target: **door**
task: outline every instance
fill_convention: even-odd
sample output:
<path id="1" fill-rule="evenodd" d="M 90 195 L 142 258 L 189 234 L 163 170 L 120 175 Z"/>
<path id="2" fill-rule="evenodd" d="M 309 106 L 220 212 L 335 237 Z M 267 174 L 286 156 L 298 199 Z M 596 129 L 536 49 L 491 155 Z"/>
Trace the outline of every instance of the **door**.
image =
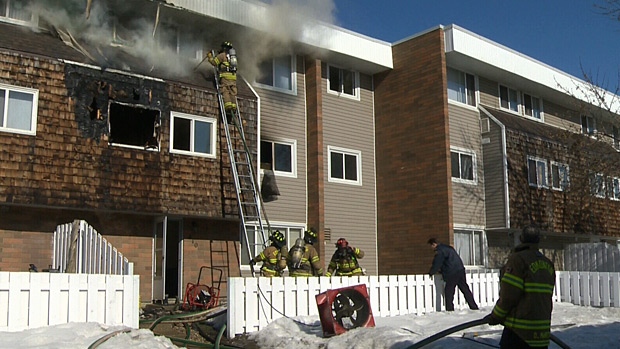
<path id="1" fill-rule="evenodd" d="M 165 276 L 166 254 L 167 217 L 163 217 L 156 220 L 155 224 L 153 242 L 153 276 L 152 285 L 153 283 L 152 294 L 153 302 L 157 303 L 165 301 Z"/>

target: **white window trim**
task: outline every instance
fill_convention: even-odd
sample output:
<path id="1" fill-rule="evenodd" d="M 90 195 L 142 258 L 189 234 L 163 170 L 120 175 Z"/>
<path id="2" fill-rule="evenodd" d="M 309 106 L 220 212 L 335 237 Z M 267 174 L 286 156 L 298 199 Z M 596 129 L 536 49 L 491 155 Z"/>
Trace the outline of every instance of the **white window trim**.
<path id="1" fill-rule="evenodd" d="M 448 103 L 451 104 L 458 105 L 459 107 L 463 107 L 468 108 L 472 110 L 478 111 L 479 99 L 480 101 L 479 92 L 479 80 L 477 75 L 453 68 L 449 68 L 461 73 L 471 75 L 474 77 L 474 84 L 475 92 L 474 90 L 475 105 L 470 105 L 467 103 L 459 102 L 459 101 L 448 98 Z"/>
<path id="2" fill-rule="evenodd" d="M 521 92 L 521 102 L 520 107 L 522 110 L 522 115 L 527 118 L 531 120 L 544 123 L 544 115 L 543 100 L 541 97 L 525 92 Z M 539 103 L 540 115 L 540 119 L 537 118 L 526 114 L 525 101 L 525 94 L 529 95 L 530 97 L 538 99 Z"/>
<path id="3" fill-rule="evenodd" d="M 610 199 L 616 201 L 620 201 L 620 192 L 617 197 L 615 190 L 614 192 L 615 186 L 615 182 L 618 182 L 618 185 L 620 185 L 620 178 L 618 177 L 612 177 L 611 180 L 611 192 Z"/>
<path id="4" fill-rule="evenodd" d="M 306 229 L 306 225 L 298 223 L 274 221 L 270 221 L 270 227 L 272 231 L 279 230 L 282 232 L 285 228 L 287 231 L 285 235 L 287 242 L 287 247 L 291 247 L 296 241 L 291 241 L 289 234 L 291 229 L 296 229 L 300 230 L 300 234 L 303 239 L 303 234 Z M 255 234 L 255 239 L 260 239 L 259 232 L 259 226 L 254 224 L 249 223 L 245 225 L 248 232 L 251 231 Z M 250 270 L 249 264 L 240 264 L 241 270 Z M 258 251 L 252 254 L 252 258 L 256 255 L 263 251 L 259 246 Z M 269 239 L 269 233 L 265 232 L 266 235 L 265 238 Z M 242 242 L 245 237 L 241 236 Z M 264 227 L 265 229 L 268 227 Z"/>
<path id="5" fill-rule="evenodd" d="M 199 157 L 212 158 L 217 158 L 217 143 L 216 145 L 218 125 L 217 119 L 209 117 L 202 116 L 189 114 L 178 112 L 170 111 L 170 133 L 169 135 L 170 139 L 169 143 L 170 143 L 169 149 L 170 153 L 186 155 Z M 213 127 L 211 133 L 211 148 L 213 152 L 212 154 L 207 154 L 198 152 L 190 151 L 186 151 L 173 148 L 174 140 L 174 117 L 178 117 L 186 119 L 197 120 L 204 122 L 212 123 Z M 193 129 L 194 125 L 192 122 L 192 127 L 190 131 L 190 145 L 193 146 L 193 136 L 194 138 Z"/>
<path id="6" fill-rule="evenodd" d="M 593 116 L 585 115 L 581 115 L 580 118 L 580 122 L 581 134 L 596 139 L 597 137 L 598 130 L 597 129 L 597 123 L 594 117 Z M 581 120 L 585 117 L 589 125 L 589 120 L 592 120 L 593 125 L 593 129 L 592 133 L 590 133 L 584 132 L 583 127 L 583 120 Z"/>
<path id="7" fill-rule="evenodd" d="M 477 181 L 478 177 L 477 172 L 477 161 L 476 152 L 470 149 L 463 148 L 452 146 L 449 151 L 472 156 L 472 162 L 473 180 L 471 180 L 460 178 L 451 177 L 453 182 L 473 185 L 477 185 Z M 460 168 L 459 171 L 460 174 Z"/>
<path id="8" fill-rule="evenodd" d="M 533 156 L 527 156 L 528 175 L 527 177 L 528 181 L 528 185 L 531 187 L 542 188 L 548 189 L 549 187 L 549 183 L 550 179 L 549 176 L 550 174 L 548 161 L 545 159 Z M 529 160 L 533 160 L 537 162 L 541 162 L 544 163 L 545 167 L 545 179 L 546 183 L 545 185 L 535 184 L 530 183 L 529 172 Z"/>
<path id="9" fill-rule="evenodd" d="M 15 19 L 10 17 L 2 16 L 0 16 L 0 22 L 4 22 L 16 24 L 21 25 L 38 25 L 38 16 L 33 13 L 31 15 L 31 19 L 27 21 Z M 10 8 L 12 6 L 9 1 L 8 7 L 9 6 Z"/>
<path id="10" fill-rule="evenodd" d="M 328 169 L 327 167 L 328 182 L 339 183 L 351 185 L 355 185 L 362 186 L 362 156 L 361 151 L 332 146 L 327 146 L 327 157 Z M 347 180 L 348 179 L 332 178 L 331 175 L 331 153 L 333 152 L 341 153 L 347 155 L 352 155 L 356 156 L 357 160 L 357 181 Z"/>
<path id="11" fill-rule="evenodd" d="M 564 191 L 565 189 L 561 187 L 554 187 L 553 180 L 553 173 L 552 173 L 554 165 L 560 168 L 560 167 L 564 167 L 566 169 L 567 175 L 567 188 L 570 184 L 570 170 L 568 165 L 564 163 L 554 161 L 550 161 L 549 182 L 549 184 L 552 190 L 560 191 Z"/>
<path id="12" fill-rule="evenodd" d="M 360 99 L 360 73 L 357 71 L 351 69 L 347 69 L 343 68 L 333 65 L 327 64 L 327 93 L 330 94 L 359 101 Z M 331 90 L 330 85 L 330 68 L 335 68 L 341 70 L 345 70 L 350 71 L 354 73 L 353 90 L 355 91 L 355 95 L 347 94 L 343 92 Z"/>
<path id="13" fill-rule="evenodd" d="M 33 89 L 10 85 L 0 84 L 0 89 L 4 89 L 6 91 L 4 109 L 3 113 L 4 117 L 8 118 L 7 110 L 8 112 L 9 92 L 14 91 L 24 93 L 31 94 L 33 99 L 32 102 L 31 128 L 30 130 L 26 130 L 9 128 L 5 126 L 0 127 L 0 131 L 5 132 L 21 134 L 30 135 L 36 135 L 37 124 L 38 114 L 38 106 L 39 92 L 37 89 Z M 4 124 L 6 125 L 6 121 Z"/>
<path id="14" fill-rule="evenodd" d="M 254 81 L 254 85 L 260 88 L 273 91 L 297 96 L 297 83 L 296 60 L 296 54 L 291 54 L 291 84 L 292 90 L 285 89 L 270 85 L 264 84 Z M 275 58 L 272 58 L 272 69 L 274 64 Z"/>
<path id="15" fill-rule="evenodd" d="M 465 264 L 466 269 L 478 269 L 487 265 L 488 245 L 486 233 L 485 229 L 481 226 L 469 225 L 453 224 L 453 234 L 455 230 L 476 231 L 480 231 L 482 239 L 482 247 L 483 251 L 481 257 L 483 265 L 471 265 Z"/>
<path id="16" fill-rule="evenodd" d="M 498 96 L 499 106 L 501 110 L 514 114 L 518 115 L 522 115 L 522 100 L 521 102 L 522 95 L 521 91 L 504 84 L 499 84 L 498 87 Z M 509 91 L 511 90 L 515 91 L 517 95 L 517 111 L 515 111 L 509 108 L 505 108 L 502 106 L 501 89 L 503 87 L 507 88 Z"/>
<path id="17" fill-rule="evenodd" d="M 291 161 L 292 172 L 286 172 L 273 170 L 275 175 L 284 177 L 297 178 L 297 140 L 281 139 L 266 138 L 261 140 L 262 141 L 273 143 L 277 143 L 289 145 L 291 146 L 291 155 L 292 157 Z M 261 174 L 264 174 L 264 170 L 261 168 Z M 260 168 L 260 163 L 259 166 Z"/>
<path id="18" fill-rule="evenodd" d="M 602 176 L 602 188 L 601 188 L 603 193 L 602 195 L 597 192 L 595 193 L 593 193 L 595 197 L 600 198 L 606 198 L 607 186 L 605 175 L 602 173 L 594 173 L 591 179 L 591 181 L 595 178 L 600 176 L 601 178 Z M 591 182 L 590 182 L 591 189 L 593 183 Z"/>

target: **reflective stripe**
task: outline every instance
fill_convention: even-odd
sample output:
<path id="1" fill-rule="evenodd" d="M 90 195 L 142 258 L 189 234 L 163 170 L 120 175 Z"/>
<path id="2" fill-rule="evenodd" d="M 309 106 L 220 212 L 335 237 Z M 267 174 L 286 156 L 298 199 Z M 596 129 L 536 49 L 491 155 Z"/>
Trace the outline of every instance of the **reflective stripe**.
<path id="1" fill-rule="evenodd" d="M 504 326 L 511 327 L 511 328 L 529 330 L 536 330 L 549 331 L 551 322 L 550 320 L 534 320 L 520 319 L 512 317 L 506 317 L 504 322 Z"/>
<path id="2" fill-rule="evenodd" d="M 526 292 L 535 293 L 546 293 L 551 294 L 553 293 L 554 285 L 542 283 L 525 283 L 525 290 Z"/>
<path id="3" fill-rule="evenodd" d="M 507 273 L 505 273 L 501 281 L 511 285 L 520 289 L 521 290 L 523 290 L 524 286 L 524 280 L 521 278 L 513 274 Z"/>

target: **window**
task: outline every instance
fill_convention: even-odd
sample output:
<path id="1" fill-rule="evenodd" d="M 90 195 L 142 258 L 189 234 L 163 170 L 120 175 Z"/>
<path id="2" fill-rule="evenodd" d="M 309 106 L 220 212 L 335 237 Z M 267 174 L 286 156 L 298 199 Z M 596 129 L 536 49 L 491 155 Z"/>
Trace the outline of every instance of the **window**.
<path id="1" fill-rule="evenodd" d="M 29 8 L 31 0 L 0 0 L 0 18 L 11 21 L 15 20 L 16 21 L 28 22 L 32 21 L 32 13 Z"/>
<path id="2" fill-rule="evenodd" d="M 217 121 L 213 118 L 191 115 L 175 112 L 171 112 L 171 149 L 171 153 L 175 153 L 211 157 L 215 158 Z"/>
<path id="3" fill-rule="evenodd" d="M 353 184 L 361 184 L 361 152 L 328 146 L 329 160 L 329 181 Z"/>
<path id="4" fill-rule="evenodd" d="M 528 94 L 524 93 L 523 96 L 523 101 L 524 111 L 525 115 L 536 119 L 541 120 L 542 118 L 542 111 L 540 99 L 532 96 Z"/>
<path id="5" fill-rule="evenodd" d="M 448 78 L 448 99 L 473 106 L 476 106 L 475 87 L 475 80 L 473 75 L 469 74 L 450 68 L 447 69 Z"/>
<path id="6" fill-rule="evenodd" d="M 451 149 L 451 170 L 453 182 L 455 180 L 465 182 L 472 182 L 476 180 L 475 171 L 475 152 L 463 150 L 459 150 Z"/>
<path id="7" fill-rule="evenodd" d="M 262 242 L 263 238 L 261 234 L 259 225 L 246 225 L 246 228 L 249 245 L 253 247 L 248 255 L 245 239 L 242 235 L 241 240 L 242 249 L 241 254 L 241 264 L 245 266 L 249 266 L 249 254 L 253 257 L 261 253 L 265 247 Z M 288 248 L 292 247 L 297 238 L 303 238 L 304 227 L 300 225 L 299 226 L 270 223 L 271 232 L 278 230 L 285 235 Z M 266 232 L 264 238 L 268 240 L 270 233 Z M 270 241 L 265 243 L 269 245 Z M 265 225 L 263 228 L 268 229 Z"/>
<path id="8" fill-rule="evenodd" d="M 263 61 L 259 67 L 261 76 L 255 81 L 259 84 L 272 87 L 283 90 L 292 91 L 294 90 L 294 58 L 290 55 L 286 55 Z"/>
<path id="9" fill-rule="evenodd" d="M 328 66 L 328 91 L 333 92 L 340 94 L 345 95 L 356 97 L 358 96 L 358 73 L 353 71 L 337 68 L 332 66 Z"/>
<path id="10" fill-rule="evenodd" d="M 565 190 L 568 188 L 569 180 L 569 171 L 567 165 L 555 162 L 551 162 L 551 180 L 552 188 L 558 190 Z"/>
<path id="11" fill-rule="evenodd" d="M 612 135 L 613 141 L 613 145 L 616 149 L 620 149 L 620 135 L 619 130 L 617 126 L 613 126 Z"/>
<path id="12" fill-rule="evenodd" d="M 534 186 L 540 188 L 548 188 L 547 175 L 547 164 L 546 160 L 541 159 L 532 157 L 528 157 L 528 180 L 530 186 Z"/>
<path id="13" fill-rule="evenodd" d="M 612 186 L 612 198 L 615 200 L 620 200 L 620 178 L 616 177 L 613 177 L 611 182 Z"/>
<path id="14" fill-rule="evenodd" d="M 260 163 L 261 169 L 272 170 L 275 174 L 296 175 L 295 157 L 296 151 L 296 142 L 292 141 L 288 142 L 282 141 L 273 141 L 263 140 L 261 143 Z"/>
<path id="15" fill-rule="evenodd" d="M 148 149 L 159 149 L 160 133 L 160 111 L 146 108 L 141 106 L 135 105 L 116 103 L 111 103 L 109 107 L 109 144 L 123 145 Z"/>
<path id="16" fill-rule="evenodd" d="M 581 117 L 582 133 L 585 134 L 593 136 L 596 132 L 596 127 L 594 117 L 582 115 Z"/>
<path id="17" fill-rule="evenodd" d="M 595 173 L 597 174 L 592 174 L 590 179 L 591 191 L 592 195 L 595 195 L 596 197 L 603 198 L 606 196 L 605 189 L 606 191 L 605 179 L 604 175 L 600 173 Z"/>
<path id="18" fill-rule="evenodd" d="M 483 232 L 479 230 L 473 230 L 455 229 L 454 232 L 455 249 L 461 258 L 464 264 L 470 266 L 484 266 L 484 245 Z"/>
<path id="19" fill-rule="evenodd" d="M 38 91 L 36 90 L 4 85 L 0 85 L 0 130 L 34 135 L 36 131 L 37 115 Z"/>
<path id="20" fill-rule="evenodd" d="M 505 109 L 508 109 L 515 112 L 519 113 L 519 106 L 518 95 L 517 91 L 504 86 L 500 86 L 500 106 Z"/>

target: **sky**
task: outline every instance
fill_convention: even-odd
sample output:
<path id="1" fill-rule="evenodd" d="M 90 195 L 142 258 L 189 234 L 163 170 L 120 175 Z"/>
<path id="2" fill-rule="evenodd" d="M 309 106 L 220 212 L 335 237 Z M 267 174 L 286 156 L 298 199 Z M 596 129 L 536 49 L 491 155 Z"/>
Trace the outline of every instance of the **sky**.
<path id="1" fill-rule="evenodd" d="M 477 311 L 467 309 L 451 312 L 437 312 L 421 315 L 409 315 L 379 318 L 374 318 L 376 326 L 367 328 L 355 328 L 337 336 L 323 338 L 318 315 L 292 318 L 281 318 L 274 321 L 260 331 L 254 332 L 251 336 L 261 348 L 332 349 L 404 349 L 436 333 L 465 322 L 479 319 L 492 311 L 490 306 Z M 578 306 L 567 303 L 555 303 L 552 315 L 552 333 L 573 349 L 598 348 L 620 348 L 620 308 L 599 308 Z M 23 349 L 82 349 L 87 348 L 100 338 L 123 327 L 113 327 L 92 323 L 71 323 L 16 332 L 0 332 L 0 348 Z M 482 325 L 451 334 L 424 347 L 426 349 L 454 349 L 498 347 L 502 327 Z M 111 338 L 96 348 L 101 349 L 174 349 L 178 348 L 165 337 L 157 336 L 147 329 L 137 329 Z M 553 349 L 559 347 L 553 344 L 548 348 Z M 470 336 L 477 331 L 479 336 Z"/>
<path id="2" fill-rule="evenodd" d="M 581 79 L 584 71 L 591 76 L 596 84 L 609 90 L 616 91 L 620 69 L 620 21 L 604 15 L 597 6 L 608 6 L 606 0 L 412 0 L 392 0 L 381 2 L 366 0 L 334 0 L 334 10 L 335 24 L 358 33 L 387 42 L 393 43 L 437 26 L 454 24 Z"/>

